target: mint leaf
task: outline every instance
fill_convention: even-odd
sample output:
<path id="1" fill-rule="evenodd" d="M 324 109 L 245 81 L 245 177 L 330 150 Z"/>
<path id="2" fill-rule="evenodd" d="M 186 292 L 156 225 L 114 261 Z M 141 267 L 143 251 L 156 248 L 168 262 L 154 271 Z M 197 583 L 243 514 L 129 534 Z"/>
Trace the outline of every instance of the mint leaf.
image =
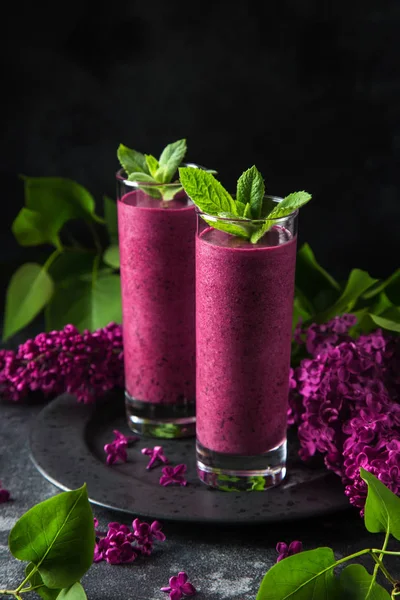
<path id="1" fill-rule="evenodd" d="M 267 215 L 268 219 L 273 219 L 282 218 L 287 216 L 307 203 L 311 200 L 312 196 L 308 193 L 304 191 L 298 191 L 290 194 L 278 203 L 276 205 L 269 215 Z"/>
<path id="2" fill-rule="evenodd" d="M 157 183 L 154 178 L 154 177 L 149 174 L 141 172 L 135 172 L 137 171 L 130 173 L 128 177 L 128 181 L 135 182 L 142 182 Z"/>
<path id="3" fill-rule="evenodd" d="M 236 206 L 238 215 L 244 217 L 246 209 L 246 204 L 245 204 L 241 202 L 236 199 Z M 251 218 L 251 217 L 252 216 L 248 217 Z"/>
<path id="4" fill-rule="evenodd" d="M 122 144 L 119 145 L 117 152 L 117 156 L 120 163 L 123 168 L 128 175 L 134 172 L 141 172 L 148 173 L 148 168 L 145 157 L 143 154 L 127 147 Z"/>
<path id="5" fill-rule="evenodd" d="M 245 207 L 243 216 L 246 218 L 250 219 L 252 218 L 252 214 L 251 207 L 250 203 L 247 203 Z"/>
<path id="6" fill-rule="evenodd" d="M 250 203 L 251 211 L 252 219 L 259 219 L 261 215 L 262 204 L 265 192 L 264 180 L 261 174 L 254 165 L 241 175 L 237 183 L 237 194 L 236 199 L 245 205 Z"/>
<path id="7" fill-rule="evenodd" d="M 184 138 L 166 146 L 159 159 L 159 168 L 155 176 L 157 180 L 162 183 L 169 183 L 176 172 L 186 153 L 187 149 L 186 141 Z"/>
<path id="8" fill-rule="evenodd" d="M 383 587 L 376 583 L 375 579 L 361 564 L 351 564 L 343 569 L 343 570 L 340 574 L 339 585 L 340 583 L 340 600 L 364 600 L 367 598 L 370 600 L 390 600 L 390 595 Z"/>
<path id="9" fill-rule="evenodd" d="M 92 511 L 88 499 L 86 485 L 79 489 L 59 494 L 38 504 L 26 512 L 17 522 L 12 529 L 9 536 L 9 548 L 14 557 L 19 560 L 32 562 L 37 568 L 44 584 L 50 588 L 63 588 L 71 586 L 82 577 L 92 564 L 95 541 Z"/>
<path id="10" fill-rule="evenodd" d="M 389 531 L 397 540 L 400 540 L 400 499 L 391 491 L 375 476 L 361 467 L 360 472 L 361 478 L 368 484 L 368 491 L 364 514 L 364 521 L 366 529 L 372 533 L 385 532 Z"/>
<path id="11" fill-rule="evenodd" d="M 164 187 L 160 186 L 160 192 L 164 201 L 169 201 L 173 199 L 176 195 L 177 194 L 183 190 L 182 186 L 178 184 L 177 185 L 173 184 L 169 184 L 169 185 Z"/>
<path id="12" fill-rule="evenodd" d="M 26 263 L 17 269 L 10 281 L 6 294 L 6 300 L 3 330 L 3 340 L 7 340 L 18 331 L 22 329 L 34 319 L 46 305 L 50 300 L 54 292 L 54 286 L 53 281 L 47 272 L 40 264 L 34 263 Z"/>
<path id="13" fill-rule="evenodd" d="M 241 226 L 217 219 L 213 219 L 204 217 L 202 218 L 211 226 L 215 229 L 237 236 L 244 239 L 249 239 L 249 234 L 247 230 Z"/>
<path id="14" fill-rule="evenodd" d="M 254 232 L 251 236 L 250 240 L 253 244 L 257 243 L 274 224 L 274 221 L 269 220 L 267 219 L 261 227 Z"/>
<path id="15" fill-rule="evenodd" d="M 237 208 L 234 200 L 221 184 L 213 175 L 203 170 L 189 167 L 181 167 L 179 170 L 180 181 L 186 193 L 200 210 L 205 213 L 212 216 L 218 216 L 222 213 L 230 213 L 234 215 L 238 214 Z"/>
<path id="16" fill-rule="evenodd" d="M 145 157 L 147 166 L 152 177 L 155 178 L 156 173 L 158 168 L 159 168 L 159 163 L 157 159 L 154 156 L 145 154 Z"/>

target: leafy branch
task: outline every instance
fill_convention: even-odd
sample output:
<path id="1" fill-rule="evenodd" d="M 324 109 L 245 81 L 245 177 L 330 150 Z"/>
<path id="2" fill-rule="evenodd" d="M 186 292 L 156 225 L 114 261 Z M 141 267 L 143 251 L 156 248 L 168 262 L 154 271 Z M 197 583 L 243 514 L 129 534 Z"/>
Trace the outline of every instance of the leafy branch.
<path id="1" fill-rule="evenodd" d="M 14 557 L 19 560 L 28 562 L 25 571 L 25 577 L 16 589 L 0 589 L 0 595 L 11 596 L 19 600 L 27 593 L 34 591 L 45 600 L 86 600 L 86 594 L 79 581 L 92 564 L 95 541 L 94 523 L 85 485 L 74 491 L 61 493 L 31 508 L 17 522 L 9 534 L 9 548 Z"/>
<path id="2" fill-rule="evenodd" d="M 390 535 L 400 541 L 400 499 L 385 486 L 372 474 L 361 468 L 361 476 L 368 485 L 368 492 L 364 519 L 366 528 L 370 533 L 386 532 L 382 548 L 366 548 L 336 561 L 331 548 L 323 547 L 290 556 L 280 561 L 269 570 L 262 581 L 256 600 L 308 600 L 308 598 L 323 598 L 327 600 L 389 600 L 400 594 L 400 582 L 391 576 L 383 562 L 384 556 L 389 555 L 400 557 L 400 551 L 390 551 L 386 550 Z M 346 567 L 336 576 L 334 570 L 339 566 L 364 555 L 370 555 L 375 564 L 372 575 L 361 564 L 351 564 Z M 376 581 L 379 570 L 392 587 L 391 595 Z"/>

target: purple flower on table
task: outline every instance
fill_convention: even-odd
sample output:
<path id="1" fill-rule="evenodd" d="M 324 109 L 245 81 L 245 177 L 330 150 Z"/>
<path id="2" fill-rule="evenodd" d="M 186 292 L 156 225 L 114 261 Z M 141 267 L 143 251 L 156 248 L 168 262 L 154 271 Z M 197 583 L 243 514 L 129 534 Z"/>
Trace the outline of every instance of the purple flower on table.
<path id="1" fill-rule="evenodd" d="M 187 468 L 185 464 L 180 464 L 175 467 L 163 467 L 162 471 L 163 475 L 161 477 L 159 482 L 161 486 L 166 486 L 176 484 L 183 486 L 187 486 L 187 482 L 184 476 L 186 472 Z"/>
<path id="2" fill-rule="evenodd" d="M 117 430 L 114 430 L 115 439 L 113 442 L 109 443 L 104 446 L 104 450 L 107 455 L 106 461 L 108 465 L 115 464 L 119 459 L 123 462 L 127 462 L 127 453 L 126 449 L 130 443 L 138 440 L 139 438 L 135 436 L 126 436 Z"/>
<path id="3" fill-rule="evenodd" d="M 156 446 L 152 448 L 143 448 L 141 451 L 142 454 L 147 455 L 151 457 L 147 466 L 146 469 L 151 469 L 156 463 L 160 463 L 167 464 L 169 462 L 167 458 L 164 454 L 163 447 L 161 446 Z"/>
<path id="4" fill-rule="evenodd" d="M 0 503 L 4 503 L 10 500 L 10 492 L 2 487 L 2 484 L 0 480 Z"/>
<path id="5" fill-rule="evenodd" d="M 192 596 L 196 594 L 196 588 L 188 580 L 188 576 L 186 572 L 179 572 L 177 576 L 174 576 L 169 579 L 169 585 L 161 588 L 161 591 L 169 593 L 170 600 L 180 600 L 184 596 Z"/>
<path id="6" fill-rule="evenodd" d="M 301 541 L 293 541 L 288 545 L 284 542 L 278 542 L 276 549 L 279 555 L 276 562 L 279 562 L 284 559 L 295 554 L 302 552 L 303 548 Z"/>
<path id="7" fill-rule="evenodd" d="M 150 555 L 153 547 L 154 539 L 158 539 L 160 541 L 164 541 L 166 538 L 165 534 L 161 531 L 161 525 L 158 521 L 154 521 L 150 526 L 147 522 L 142 522 L 137 517 L 132 524 L 134 537 L 136 541 L 138 549 L 145 555 Z"/>
<path id="8" fill-rule="evenodd" d="M 94 553 L 94 562 L 99 562 L 103 559 L 110 564 L 120 564 L 133 562 L 137 556 L 137 550 L 132 544 L 135 538 L 128 526 L 119 524 L 116 521 L 108 524 L 108 531 L 106 536 L 100 538 L 96 541 Z"/>

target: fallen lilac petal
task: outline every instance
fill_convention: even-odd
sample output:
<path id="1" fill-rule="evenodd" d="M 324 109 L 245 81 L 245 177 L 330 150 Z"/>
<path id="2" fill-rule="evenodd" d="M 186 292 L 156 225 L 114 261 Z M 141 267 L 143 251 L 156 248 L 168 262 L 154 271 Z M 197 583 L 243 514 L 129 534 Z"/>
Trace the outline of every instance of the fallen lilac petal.
<path id="1" fill-rule="evenodd" d="M 195 587 L 188 580 L 188 576 L 186 572 L 182 571 L 183 572 L 179 572 L 177 576 L 172 576 L 169 580 L 169 586 L 161 588 L 161 591 L 170 593 L 170 600 L 179 600 L 184 595 L 189 596 L 193 596 L 196 592 Z"/>
<path id="2" fill-rule="evenodd" d="M 185 464 L 181 464 L 174 467 L 163 467 L 162 472 L 163 474 L 159 481 L 160 485 L 165 486 L 176 484 L 183 486 L 187 486 L 187 482 L 184 477 L 184 473 L 186 472 L 187 468 Z"/>
<path id="3" fill-rule="evenodd" d="M 172 589 L 170 593 L 170 600 L 181 600 L 182 596 L 182 593 L 180 589 Z"/>
<path id="4" fill-rule="evenodd" d="M 164 454 L 162 446 L 156 446 L 152 448 L 144 448 L 141 450 L 141 454 L 148 455 L 151 457 L 149 462 L 146 468 L 150 469 L 158 462 L 166 464 L 169 462 L 167 458 Z"/>
<path id="5" fill-rule="evenodd" d="M 1 487 L 1 481 L 0 483 L 0 503 L 4 503 L 10 500 L 10 492 L 7 490 Z"/>

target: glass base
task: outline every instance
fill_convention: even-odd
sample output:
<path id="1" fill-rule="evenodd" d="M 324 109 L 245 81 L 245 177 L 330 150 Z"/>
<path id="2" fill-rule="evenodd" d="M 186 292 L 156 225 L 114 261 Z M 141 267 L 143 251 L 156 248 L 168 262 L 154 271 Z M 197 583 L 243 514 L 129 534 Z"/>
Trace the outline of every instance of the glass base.
<path id="1" fill-rule="evenodd" d="M 131 430 L 135 433 L 149 437 L 169 439 L 188 437 L 195 436 L 195 402 L 188 402 L 177 404 L 157 404 L 136 400 L 125 390 L 125 405 L 128 424 Z"/>
<path id="2" fill-rule="evenodd" d="M 213 451 L 206 448 L 197 441 L 196 447 L 197 469 L 198 476 L 202 482 L 210 487 L 225 491 L 264 491 L 281 483 L 286 474 L 287 443 L 286 439 L 281 445 L 262 455 L 249 456 L 226 454 Z"/>

